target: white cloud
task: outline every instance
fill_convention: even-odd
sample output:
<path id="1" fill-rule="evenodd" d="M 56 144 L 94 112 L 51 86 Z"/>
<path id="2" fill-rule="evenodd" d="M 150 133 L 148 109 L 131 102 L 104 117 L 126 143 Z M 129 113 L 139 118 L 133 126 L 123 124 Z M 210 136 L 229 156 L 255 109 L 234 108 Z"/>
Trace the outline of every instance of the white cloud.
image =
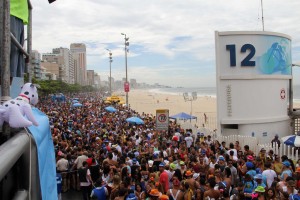
<path id="1" fill-rule="evenodd" d="M 150 1 L 132 0 L 58 0 L 51 4 L 44 0 L 32 0 L 33 10 L 33 48 L 43 53 L 48 52 L 57 47 L 69 47 L 70 43 L 77 42 L 88 42 L 94 45 L 87 48 L 87 53 L 96 55 L 88 61 L 89 68 L 94 68 L 101 74 L 105 75 L 107 70 L 97 70 L 107 68 L 107 53 L 106 48 L 112 49 L 114 59 L 122 59 L 124 55 L 124 37 L 119 33 L 124 32 L 130 37 L 130 51 L 128 55 L 132 60 L 138 58 L 144 61 L 128 69 L 134 78 L 166 84 L 167 78 L 174 85 L 178 82 L 193 86 L 192 84 L 203 85 L 215 85 L 215 46 L 214 31 L 247 30 L 262 30 L 260 0 L 205 0 L 154 0 Z M 300 17 L 298 10 L 300 6 L 300 1 L 296 0 L 283 1 L 279 0 L 263 0 L 264 10 L 265 30 L 285 33 L 293 38 L 293 47 L 300 47 L 300 28 L 298 24 Z M 145 54 L 165 57 L 166 60 L 178 62 L 179 56 L 190 55 L 184 68 L 176 63 L 160 64 L 153 66 L 146 65 L 152 61 Z M 293 52 L 293 59 L 300 60 L 299 52 Z M 189 39 L 174 42 L 174 38 L 185 37 Z M 142 48 L 135 52 L 134 47 L 138 45 Z M 120 78 L 125 73 L 120 71 Z M 172 71 L 172 78 L 167 76 Z M 105 64 L 99 68 L 100 63 Z M 180 69 L 186 69 L 185 73 Z M 153 56 L 152 60 L 157 59 Z"/>

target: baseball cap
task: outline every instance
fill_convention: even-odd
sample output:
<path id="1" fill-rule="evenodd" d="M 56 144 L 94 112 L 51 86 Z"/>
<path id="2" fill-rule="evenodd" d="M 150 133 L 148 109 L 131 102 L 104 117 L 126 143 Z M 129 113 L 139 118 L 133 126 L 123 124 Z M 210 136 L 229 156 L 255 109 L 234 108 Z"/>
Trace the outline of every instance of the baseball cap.
<path id="1" fill-rule="evenodd" d="M 287 167 L 290 167 L 290 162 L 289 161 L 285 161 L 281 163 Z"/>
<path id="2" fill-rule="evenodd" d="M 170 167 L 173 171 L 174 170 L 176 169 L 176 164 L 172 163 L 171 162 Z M 299 167 L 299 169 L 300 169 L 300 168 Z"/>
<path id="3" fill-rule="evenodd" d="M 188 170 L 185 172 L 185 176 L 191 176 L 193 173 L 189 170 Z"/>
<path id="4" fill-rule="evenodd" d="M 136 157 L 135 159 L 134 157 L 132 160 L 133 163 L 136 163 L 137 161 Z"/>
<path id="5" fill-rule="evenodd" d="M 165 167 L 165 163 L 161 162 L 159 165 L 159 167 Z"/>
<path id="6" fill-rule="evenodd" d="M 198 173 L 196 173 L 193 175 L 193 179 L 197 179 L 198 178 L 200 174 Z"/>
<path id="7" fill-rule="evenodd" d="M 225 158 L 223 156 L 219 156 L 219 158 L 218 159 L 222 161 L 225 161 Z"/>
<path id="8" fill-rule="evenodd" d="M 264 193 L 265 191 L 264 187 L 262 186 L 257 186 L 257 189 L 256 187 L 255 192 L 257 192 Z"/>
<path id="9" fill-rule="evenodd" d="M 246 167 L 249 168 L 253 168 L 254 166 L 255 165 L 251 162 L 246 162 Z"/>
<path id="10" fill-rule="evenodd" d="M 169 200 L 169 197 L 166 195 L 164 194 L 160 196 L 159 199 L 162 200 Z"/>
<path id="11" fill-rule="evenodd" d="M 248 160 L 253 161 L 254 160 L 253 156 L 249 155 L 247 157 Z"/>
<path id="12" fill-rule="evenodd" d="M 127 196 L 126 200 L 137 200 L 137 198 L 135 194 L 133 193 L 131 193 Z"/>
<path id="13" fill-rule="evenodd" d="M 162 195 L 163 194 L 156 189 L 151 189 L 150 193 L 148 193 L 152 196 L 154 196 L 158 197 Z"/>
<path id="14" fill-rule="evenodd" d="M 262 179 L 262 177 L 263 179 L 262 174 L 258 174 L 254 176 L 254 179 Z"/>

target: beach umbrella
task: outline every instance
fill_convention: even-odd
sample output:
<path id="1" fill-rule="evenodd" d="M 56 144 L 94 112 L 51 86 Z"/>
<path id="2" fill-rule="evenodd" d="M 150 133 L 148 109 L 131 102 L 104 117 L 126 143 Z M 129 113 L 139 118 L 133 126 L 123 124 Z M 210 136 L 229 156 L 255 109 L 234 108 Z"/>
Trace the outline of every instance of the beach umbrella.
<path id="1" fill-rule="evenodd" d="M 107 106 L 109 107 L 105 107 L 105 110 L 109 112 L 116 112 L 117 110 L 117 109 L 111 106 Z"/>
<path id="2" fill-rule="evenodd" d="M 282 140 L 284 144 L 289 145 L 295 147 L 300 147 L 300 136 L 296 135 L 291 135 L 283 137 L 280 139 Z"/>
<path id="3" fill-rule="evenodd" d="M 80 103 L 75 103 L 71 106 L 76 107 L 82 107 L 82 104 Z"/>
<path id="4" fill-rule="evenodd" d="M 133 124 L 144 124 L 144 121 L 141 119 L 137 117 L 129 117 L 131 118 L 127 118 L 126 121 Z"/>

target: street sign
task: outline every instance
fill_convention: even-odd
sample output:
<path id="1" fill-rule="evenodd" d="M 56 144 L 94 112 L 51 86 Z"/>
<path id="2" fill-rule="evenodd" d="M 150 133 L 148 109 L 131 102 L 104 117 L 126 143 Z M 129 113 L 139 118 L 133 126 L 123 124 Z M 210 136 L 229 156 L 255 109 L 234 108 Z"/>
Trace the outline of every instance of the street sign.
<path id="1" fill-rule="evenodd" d="M 156 130 L 166 130 L 166 131 L 168 130 L 169 120 L 169 110 L 167 109 L 158 109 L 160 110 L 156 110 Z"/>
<path id="2" fill-rule="evenodd" d="M 129 92 L 130 88 L 129 84 L 130 83 L 126 82 L 124 84 L 124 90 L 125 92 Z"/>

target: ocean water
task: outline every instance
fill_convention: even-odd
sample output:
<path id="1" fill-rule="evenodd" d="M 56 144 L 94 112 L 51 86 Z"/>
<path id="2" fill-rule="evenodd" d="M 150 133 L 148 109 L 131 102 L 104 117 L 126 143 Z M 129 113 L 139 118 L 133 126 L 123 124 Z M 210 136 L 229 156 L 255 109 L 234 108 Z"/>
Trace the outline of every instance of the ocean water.
<path id="1" fill-rule="evenodd" d="M 192 92 L 197 92 L 197 96 L 201 97 L 208 96 L 212 97 L 216 97 L 216 87 L 207 87 L 189 88 L 182 87 L 178 88 L 161 88 L 151 89 L 149 92 L 165 94 L 176 95 L 182 96 L 184 92 L 185 93 L 189 93 L 190 96 Z M 300 103 L 300 85 L 294 85 L 293 90 L 293 98 L 294 102 Z"/>

